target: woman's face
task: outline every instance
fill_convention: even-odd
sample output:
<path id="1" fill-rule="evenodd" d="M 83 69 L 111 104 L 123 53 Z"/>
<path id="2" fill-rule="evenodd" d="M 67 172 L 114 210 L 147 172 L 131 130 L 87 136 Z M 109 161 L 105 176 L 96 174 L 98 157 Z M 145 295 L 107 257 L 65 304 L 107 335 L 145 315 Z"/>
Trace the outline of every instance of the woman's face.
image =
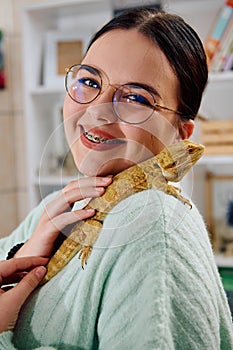
<path id="1" fill-rule="evenodd" d="M 178 107 L 179 86 L 177 78 L 163 53 L 154 43 L 134 29 L 132 30 L 113 30 L 103 35 L 93 43 L 83 60 L 82 64 L 94 67 L 101 73 L 104 86 L 101 94 L 93 102 L 86 104 L 79 104 L 66 95 L 64 103 L 64 123 L 67 139 L 76 165 L 81 173 L 90 176 L 115 174 L 160 152 L 164 146 L 175 142 L 179 136 L 178 116 L 171 111 L 161 110 L 153 113 L 149 119 L 139 124 L 129 124 L 118 119 L 113 110 L 112 101 L 115 90 L 114 88 L 127 83 L 132 83 L 149 86 L 153 93 L 156 103 L 174 110 Z M 95 141 L 101 139 L 112 140 L 102 143 Z M 191 136 L 184 133 L 182 137 Z"/>

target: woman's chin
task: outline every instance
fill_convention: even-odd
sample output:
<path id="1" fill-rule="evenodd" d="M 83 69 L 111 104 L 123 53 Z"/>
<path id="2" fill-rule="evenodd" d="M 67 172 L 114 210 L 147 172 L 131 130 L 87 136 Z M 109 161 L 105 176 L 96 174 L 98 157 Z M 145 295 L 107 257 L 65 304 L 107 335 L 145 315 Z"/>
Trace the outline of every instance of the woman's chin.
<path id="1" fill-rule="evenodd" d="M 135 165 L 135 163 L 131 161 L 123 159 L 113 159 L 115 160 L 110 160 L 106 162 L 103 164 L 84 164 L 84 163 L 78 166 L 79 171 L 84 175 L 89 177 L 98 176 L 102 176 L 115 175 L 124 170 L 134 165 Z"/>

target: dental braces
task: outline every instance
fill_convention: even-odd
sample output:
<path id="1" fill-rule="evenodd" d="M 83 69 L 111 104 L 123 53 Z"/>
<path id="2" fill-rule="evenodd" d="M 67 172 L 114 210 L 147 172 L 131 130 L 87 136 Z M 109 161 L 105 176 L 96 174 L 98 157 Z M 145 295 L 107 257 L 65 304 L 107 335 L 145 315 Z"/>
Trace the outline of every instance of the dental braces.
<path id="1" fill-rule="evenodd" d="M 88 133 L 86 130 L 84 133 L 88 140 L 89 140 L 95 143 L 113 144 L 115 144 L 123 143 L 123 141 L 118 139 L 114 139 L 106 140 L 108 139 L 98 137 Z"/>

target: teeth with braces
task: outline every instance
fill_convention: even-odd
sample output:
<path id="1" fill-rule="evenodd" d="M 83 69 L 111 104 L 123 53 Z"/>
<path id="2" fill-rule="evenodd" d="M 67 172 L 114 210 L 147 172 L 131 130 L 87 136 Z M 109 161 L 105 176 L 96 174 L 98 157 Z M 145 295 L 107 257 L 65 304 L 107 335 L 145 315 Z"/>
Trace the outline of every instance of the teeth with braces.
<path id="1" fill-rule="evenodd" d="M 104 138 L 100 138 L 97 136 L 93 136 L 95 135 L 89 134 L 86 130 L 84 133 L 87 138 L 91 141 L 97 143 L 108 143 L 108 140 Z"/>
<path id="2" fill-rule="evenodd" d="M 83 128 L 83 132 L 86 137 L 86 138 L 95 143 L 113 144 L 120 144 L 124 143 L 124 141 L 119 139 L 109 139 L 101 138 L 95 135 L 93 135 L 89 133 Z"/>

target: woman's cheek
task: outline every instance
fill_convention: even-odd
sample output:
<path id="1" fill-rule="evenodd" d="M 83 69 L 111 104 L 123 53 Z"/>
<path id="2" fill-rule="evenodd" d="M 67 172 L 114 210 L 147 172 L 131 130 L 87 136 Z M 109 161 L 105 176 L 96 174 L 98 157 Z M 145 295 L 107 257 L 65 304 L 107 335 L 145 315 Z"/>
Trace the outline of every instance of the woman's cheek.
<path id="1" fill-rule="evenodd" d="M 138 125 L 133 125 L 135 126 L 129 125 L 129 126 L 125 128 L 124 132 L 128 140 L 131 140 L 131 144 L 138 145 L 134 147 L 137 149 L 137 152 L 140 152 L 140 147 L 142 153 L 144 148 L 144 153 L 146 153 L 145 157 L 148 157 L 148 152 L 152 154 L 153 155 L 158 153 L 163 147 L 161 146 L 162 144 L 158 138 L 154 135 L 153 134 L 153 127 L 146 126 L 142 124 Z"/>
<path id="2" fill-rule="evenodd" d="M 163 148 L 164 147 L 175 142 L 179 133 L 176 117 L 172 116 L 163 116 L 160 114 L 156 112 L 154 112 L 154 113 L 149 120 L 144 123 L 140 124 L 140 128 L 144 130 L 144 132 L 146 132 L 151 135 L 150 140 L 154 145 L 158 144 L 160 149 L 162 144 Z"/>

